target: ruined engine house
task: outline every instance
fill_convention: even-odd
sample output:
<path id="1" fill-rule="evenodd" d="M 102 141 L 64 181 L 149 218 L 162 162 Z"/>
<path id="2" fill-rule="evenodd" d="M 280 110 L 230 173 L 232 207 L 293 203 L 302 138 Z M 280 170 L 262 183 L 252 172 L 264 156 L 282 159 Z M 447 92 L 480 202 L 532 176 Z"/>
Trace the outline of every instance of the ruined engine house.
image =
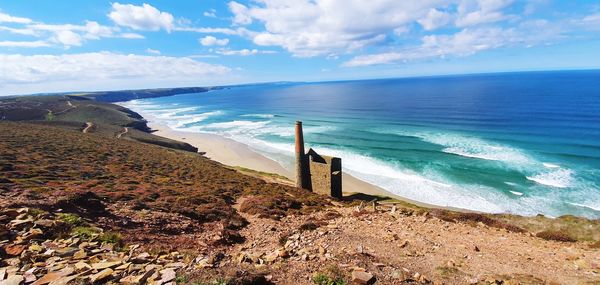
<path id="1" fill-rule="evenodd" d="M 326 195 L 337 198 L 342 198 L 342 169 L 341 158 L 321 155 L 311 148 L 305 153 L 302 122 L 297 121 L 295 127 L 296 179 L 296 187 L 312 191 L 319 194 Z"/>

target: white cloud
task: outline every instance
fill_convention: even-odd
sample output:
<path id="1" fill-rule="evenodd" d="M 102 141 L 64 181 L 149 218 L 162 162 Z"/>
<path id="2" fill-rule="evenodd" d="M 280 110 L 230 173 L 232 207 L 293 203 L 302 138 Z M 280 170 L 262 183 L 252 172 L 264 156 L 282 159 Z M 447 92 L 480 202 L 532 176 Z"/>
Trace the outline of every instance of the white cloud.
<path id="1" fill-rule="evenodd" d="M 252 23 L 252 18 L 249 14 L 249 9 L 244 5 L 234 1 L 232 1 L 228 3 L 228 5 L 230 10 L 234 15 L 233 23 L 243 25 L 247 25 Z"/>
<path id="2" fill-rule="evenodd" d="M 81 46 L 83 41 L 82 37 L 78 34 L 70 30 L 59 30 L 61 31 L 57 31 L 55 35 L 52 39 L 54 41 L 61 44 L 66 47 L 77 46 Z"/>
<path id="3" fill-rule="evenodd" d="M 485 50 L 518 45 L 529 46 L 550 41 L 561 37 L 561 30 L 552 25 L 546 21 L 533 21 L 524 23 L 515 28 L 504 29 L 495 27 L 467 28 L 451 35 L 429 35 L 422 38 L 421 45 L 390 52 L 375 54 L 356 56 L 342 65 L 348 67 L 353 67 L 406 62 L 416 60 L 439 57 L 456 56 L 467 56 Z M 547 30 L 547 32 L 539 33 L 533 33 L 538 30 Z"/>
<path id="4" fill-rule="evenodd" d="M 51 45 L 47 42 L 43 41 L 0 41 L 0 47 L 17 47 L 30 48 L 47 47 Z"/>
<path id="5" fill-rule="evenodd" d="M 85 32 L 85 37 L 88 39 L 98 39 L 104 37 L 111 37 L 117 29 L 110 27 L 104 26 L 94 21 L 86 21 L 85 27 L 81 30 Z"/>
<path id="6" fill-rule="evenodd" d="M 234 16 L 232 23 L 242 25 L 260 21 L 264 26 L 264 30 L 252 36 L 254 43 L 265 46 L 280 46 L 297 56 L 310 56 L 325 55 L 333 53 L 343 53 L 359 49 L 382 41 L 395 31 L 401 31 L 415 21 L 424 18 L 431 9 L 440 5 L 447 5 L 441 0 L 408 1 L 386 0 L 372 1 L 367 4 L 363 1 L 355 0 L 255 0 L 256 5 L 248 7 L 236 2 L 230 2 L 229 7 Z"/>
<path id="7" fill-rule="evenodd" d="M 27 24 L 33 22 L 32 20 L 28 18 L 18 17 L 13 16 L 0 12 L 0 23 L 7 22 L 5 23 L 10 23 Z"/>
<path id="8" fill-rule="evenodd" d="M 156 8 L 150 5 L 145 3 L 141 6 L 137 6 L 129 4 L 112 3 L 112 10 L 108 15 L 110 19 L 120 26 L 128 27 L 137 30 L 144 30 L 157 31 L 161 29 L 165 29 L 169 32 L 174 28 L 174 18 L 172 14 L 160 11 Z"/>
<path id="9" fill-rule="evenodd" d="M 141 35 L 132 33 L 120 33 L 119 28 L 104 26 L 94 21 L 86 21 L 85 25 L 63 24 L 49 24 L 39 23 L 28 25 L 25 28 L 40 36 L 44 33 L 51 33 L 50 41 L 68 48 L 74 46 L 80 46 L 87 40 L 97 40 L 103 38 L 117 38 L 136 39 L 145 38 Z"/>
<path id="10" fill-rule="evenodd" d="M 513 0 L 462 0 L 458 7 L 458 17 L 455 24 L 459 27 L 464 27 L 501 21 L 509 18 L 509 16 L 505 15 L 502 10 L 513 3 Z"/>
<path id="11" fill-rule="evenodd" d="M 223 80 L 232 70 L 225 66 L 204 63 L 185 57 L 148 56 L 105 52 L 55 55 L 34 55 L 0 54 L 0 94 L 6 95 L 39 92 L 53 92 L 75 90 L 119 89 L 128 88 L 148 88 L 164 86 L 204 85 L 210 82 L 215 83 Z"/>
<path id="12" fill-rule="evenodd" d="M 147 48 L 146 51 L 147 53 L 155 55 L 160 55 L 161 53 L 160 51 L 155 49 Z"/>
<path id="13" fill-rule="evenodd" d="M 600 13 L 596 13 L 584 17 L 580 22 L 580 24 L 585 27 L 583 28 L 594 30 L 600 30 Z"/>
<path id="14" fill-rule="evenodd" d="M 122 33 L 116 36 L 116 37 L 120 38 L 129 39 L 144 39 L 145 37 L 143 35 L 135 33 Z"/>
<path id="15" fill-rule="evenodd" d="M 228 44 L 229 43 L 229 39 L 225 38 L 221 39 L 217 39 L 216 37 L 212 36 L 206 36 L 198 40 L 204 46 L 224 46 Z"/>
<path id="16" fill-rule="evenodd" d="M 203 15 L 206 17 L 214 18 L 218 17 L 216 15 L 216 11 L 215 9 L 211 9 L 209 10 L 204 12 Z"/>
<path id="17" fill-rule="evenodd" d="M 245 28 L 238 28 L 234 29 L 228 28 L 223 28 L 201 27 L 194 27 L 178 26 L 174 28 L 174 31 L 189 32 L 201 33 L 205 34 L 209 34 L 215 33 L 229 35 L 234 35 L 246 37 L 252 37 L 258 33 L 249 30 Z"/>
<path id="18" fill-rule="evenodd" d="M 9 32 L 13 34 L 16 34 L 30 36 L 37 36 L 38 34 L 35 30 L 27 28 L 15 28 L 3 26 L 0 26 L 0 31 L 5 31 Z"/>
<path id="19" fill-rule="evenodd" d="M 233 50 L 225 49 L 221 49 L 216 51 L 216 53 L 223 55 L 228 55 L 247 56 L 261 54 L 273 54 L 277 52 L 273 51 L 266 50 L 250 49 Z"/>
<path id="20" fill-rule="evenodd" d="M 434 30 L 438 28 L 442 27 L 449 23 L 452 18 L 451 14 L 435 9 L 430 9 L 425 18 L 417 20 L 418 23 L 423 26 L 424 29 L 428 31 Z"/>

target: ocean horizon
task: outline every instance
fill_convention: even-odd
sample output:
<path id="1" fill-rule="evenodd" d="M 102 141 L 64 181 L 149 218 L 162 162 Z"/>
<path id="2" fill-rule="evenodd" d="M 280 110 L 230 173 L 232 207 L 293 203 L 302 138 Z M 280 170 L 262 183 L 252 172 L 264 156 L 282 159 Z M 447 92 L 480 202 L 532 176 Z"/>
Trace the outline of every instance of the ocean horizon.
<path id="1" fill-rule="evenodd" d="M 314 148 L 321 153 L 341 157 L 344 171 L 399 196 L 424 203 L 492 213 L 510 213 L 524 215 L 542 214 L 553 217 L 570 214 L 590 218 L 600 218 L 600 70 L 541 72 L 455 75 L 390 79 L 299 83 L 291 82 L 235 86 L 203 93 L 182 94 L 173 96 L 129 101 L 119 104 L 141 113 L 147 113 L 174 130 L 215 134 L 235 140 L 276 161 L 286 168 L 292 169 L 294 152 L 294 121 L 303 121 L 307 146 Z"/>

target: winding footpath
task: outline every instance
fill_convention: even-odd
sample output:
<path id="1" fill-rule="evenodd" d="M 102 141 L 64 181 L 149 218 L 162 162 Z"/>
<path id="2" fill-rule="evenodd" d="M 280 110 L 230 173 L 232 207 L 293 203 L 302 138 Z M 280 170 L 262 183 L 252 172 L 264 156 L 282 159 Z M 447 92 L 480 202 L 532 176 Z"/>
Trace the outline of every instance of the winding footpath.
<path id="1" fill-rule="evenodd" d="M 87 133 L 90 132 L 90 129 L 95 126 L 92 122 L 86 122 L 86 126 L 82 131 L 83 133 Z"/>
<path id="2" fill-rule="evenodd" d="M 128 133 L 128 128 L 126 127 L 124 127 L 124 130 L 118 134 L 117 135 L 116 137 L 119 139 L 124 135 L 127 133 Z"/>

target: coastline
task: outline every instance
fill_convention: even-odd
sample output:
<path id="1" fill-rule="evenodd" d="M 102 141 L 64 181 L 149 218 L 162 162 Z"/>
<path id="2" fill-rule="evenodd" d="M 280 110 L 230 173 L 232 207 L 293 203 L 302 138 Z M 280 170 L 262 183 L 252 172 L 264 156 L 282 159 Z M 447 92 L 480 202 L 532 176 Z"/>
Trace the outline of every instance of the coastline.
<path id="1" fill-rule="evenodd" d="M 149 128 L 153 130 L 155 135 L 179 141 L 185 142 L 199 149 L 200 152 L 205 152 L 204 156 L 227 166 L 234 167 L 240 167 L 262 172 L 276 174 L 287 178 L 293 182 L 295 178 L 293 172 L 285 168 L 275 161 L 253 150 L 248 146 L 244 144 L 228 138 L 213 134 L 186 132 L 174 130 L 164 124 L 159 123 L 157 119 L 150 114 L 133 110 L 143 116 L 146 121 Z M 382 188 L 359 179 L 344 172 L 342 180 L 344 196 L 359 193 L 376 196 L 386 196 L 393 199 L 410 203 L 421 207 L 451 209 L 462 211 L 468 211 L 466 210 L 428 204 L 408 199 L 389 192 Z"/>

